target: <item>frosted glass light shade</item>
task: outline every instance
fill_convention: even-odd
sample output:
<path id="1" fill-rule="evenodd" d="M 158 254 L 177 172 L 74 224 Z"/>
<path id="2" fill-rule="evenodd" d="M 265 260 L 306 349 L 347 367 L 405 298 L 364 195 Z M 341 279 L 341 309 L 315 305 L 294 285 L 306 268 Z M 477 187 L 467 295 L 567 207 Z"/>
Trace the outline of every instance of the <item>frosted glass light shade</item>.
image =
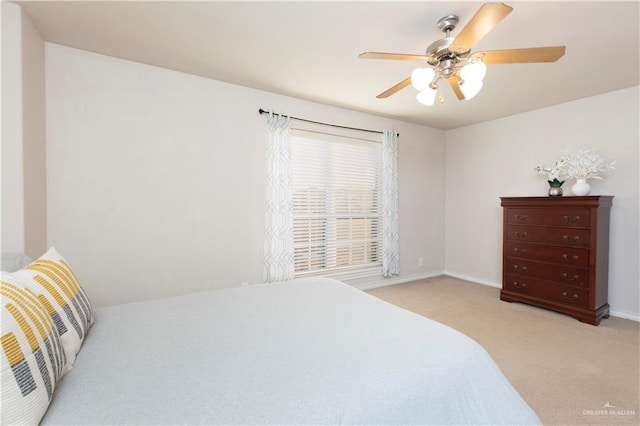
<path id="1" fill-rule="evenodd" d="M 435 71 L 431 68 L 415 68 L 411 75 L 411 82 L 413 86 L 416 90 L 423 90 L 428 87 L 428 85 L 435 76 Z"/>
<path id="2" fill-rule="evenodd" d="M 486 74 L 486 65 L 481 61 L 471 63 L 464 66 L 460 71 L 460 76 L 462 80 L 467 81 L 478 82 L 483 80 Z"/>
<path id="3" fill-rule="evenodd" d="M 476 96 L 483 87 L 483 81 L 472 81 L 466 80 L 459 85 L 460 89 L 464 95 L 465 99 L 469 100 Z"/>
<path id="4" fill-rule="evenodd" d="M 434 105 L 436 96 L 437 90 L 429 88 L 428 86 L 425 90 L 423 90 L 417 94 L 416 99 L 422 104 L 427 106 L 431 106 Z"/>

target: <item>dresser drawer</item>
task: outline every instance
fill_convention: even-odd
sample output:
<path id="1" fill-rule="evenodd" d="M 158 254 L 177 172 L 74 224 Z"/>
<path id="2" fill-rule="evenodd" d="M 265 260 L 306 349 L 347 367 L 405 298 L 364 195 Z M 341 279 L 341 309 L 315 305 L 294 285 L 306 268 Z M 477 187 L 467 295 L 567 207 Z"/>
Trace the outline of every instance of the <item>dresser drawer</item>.
<path id="1" fill-rule="evenodd" d="M 504 289 L 512 292 L 563 304 L 585 308 L 589 306 L 589 292 L 587 289 L 574 287 L 555 283 L 551 283 L 546 281 L 528 277 L 524 277 L 516 275 L 508 274 L 504 284 Z"/>
<path id="2" fill-rule="evenodd" d="M 517 258 L 507 257 L 505 263 L 506 273 L 522 275 L 522 276 L 538 278 L 573 286 L 579 286 L 588 288 L 589 282 L 589 272 L 588 268 L 583 268 L 528 260 Z"/>
<path id="3" fill-rule="evenodd" d="M 585 248 L 561 247 L 537 244 L 532 244 L 515 241 L 507 241 L 505 249 L 505 255 L 512 257 L 543 261 L 573 266 L 588 267 L 589 263 L 589 250 Z"/>
<path id="4" fill-rule="evenodd" d="M 556 245 L 582 247 L 588 248 L 590 245 L 590 231 L 587 229 L 557 228 L 547 227 L 523 226 L 508 225 L 506 230 L 507 236 L 507 240 L 525 242 L 539 243 Z"/>
<path id="5" fill-rule="evenodd" d="M 590 223 L 590 212 L 588 209 L 572 208 L 556 209 L 558 208 L 507 208 L 506 213 L 507 224 L 557 226 L 582 228 L 589 227 Z"/>

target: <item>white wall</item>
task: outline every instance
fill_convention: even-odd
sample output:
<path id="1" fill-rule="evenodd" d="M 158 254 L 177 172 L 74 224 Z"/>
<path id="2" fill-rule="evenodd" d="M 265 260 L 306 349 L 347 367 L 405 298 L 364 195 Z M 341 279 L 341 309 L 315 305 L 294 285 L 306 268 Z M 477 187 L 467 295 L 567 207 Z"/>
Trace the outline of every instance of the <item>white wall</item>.
<path id="1" fill-rule="evenodd" d="M 634 87 L 454 130 L 447 132 L 446 201 L 446 270 L 449 274 L 496 286 L 501 284 L 502 216 L 499 196 L 545 196 L 548 188 L 545 177 L 532 171 L 536 165 L 551 164 L 559 157 L 562 150 L 568 148 L 573 150 L 595 148 L 603 155 L 616 160 L 616 170 L 601 180 L 589 180 L 592 187 L 591 195 L 615 195 L 611 215 L 609 301 L 613 314 L 629 318 L 640 319 L 639 266 L 639 175 L 639 87 Z M 564 184 L 565 195 L 570 195 L 571 181 Z"/>
<path id="2" fill-rule="evenodd" d="M 24 238 L 24 192 L 23 169 L 22 134 L 22 64 L 21 41 L 22 33 L 21 10 L 19 6 L 6 2 L 0 2 L 0 9 L 1 13 L 2 55 L 1 97 L 2 113 L 1 176 L 2 204 L 1 247 L 3 252 L 23 252 L 25 247 Z"/>
<path id="3" fill-rule="evenodd" d="M 46 43 L 47 176 L 48 243 L 58 248 L 69 260 L 94 303 L 99 306 L 160 297 L 262 280 L 265 173 L 265 119 L 257 113 L 260 107 L 320 121 L 370 129 L 392 128 L 399 132 L 399 179 L 401 280 L 442 273 L 444 266 L 444 191 L 445 135 L 442 131 L 219 82 L 208 79 Z M 417 257 L 424 257 L 425 265 L 418 268 Z"/>
<path id="4" fill-rule="evenodd" d="M 400 185 L 401 281 L 445 272 L 481 283 L 500 286 L 501 276 L 502 213 L 499 196 L 546 195 L 547 187 L 544 177 L 531 171 L 535 165 L 552 163 L 564 148 L 594 148 L 616 160 L 616 170 L 602 181 L 591 181 L 594 193 L 615 195 L 612 211 L 609 298 L 613 314 L 636 319 L 640 317 L 638 282 L 639 201 L 638 88 L 627 89 L 446 132 L 260 91 L 47 43 L 47 122 L 48 244 L 57 246 L 76 268 L 90 295 L 99 306 L 259 281 L 262 276 L 262 241 L 264 190 L 264 122 L 257 112 L 259 106 L 327 122 L 374 129 L 393 128 L 401 133 L 399 149 Z M 382 281 L 359 281 L 354 284 L 364 287 L 379 285 Z M 423 267 L 416 266 L 418 257 L 426 259 Z"/>

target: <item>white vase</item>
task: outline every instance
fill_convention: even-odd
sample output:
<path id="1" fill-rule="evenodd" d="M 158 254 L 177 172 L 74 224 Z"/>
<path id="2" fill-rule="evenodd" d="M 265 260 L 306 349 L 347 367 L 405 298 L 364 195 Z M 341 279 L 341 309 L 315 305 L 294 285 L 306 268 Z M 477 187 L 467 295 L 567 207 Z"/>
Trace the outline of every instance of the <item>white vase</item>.
<path id="1" fill-rule="evenodd" d="M 589 194 L 590 193 L 591 187 L 589 183 L 587 183 L 586 179 L 577 179 L 575 184 L 571 187 L 572 193 L 577 196 L 585 196 Z"/>

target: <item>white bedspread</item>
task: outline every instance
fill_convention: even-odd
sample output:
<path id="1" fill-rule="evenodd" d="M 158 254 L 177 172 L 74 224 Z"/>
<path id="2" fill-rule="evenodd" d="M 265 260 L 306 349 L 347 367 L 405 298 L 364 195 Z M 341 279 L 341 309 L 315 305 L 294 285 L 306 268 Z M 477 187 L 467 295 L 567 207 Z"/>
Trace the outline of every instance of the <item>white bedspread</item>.
<path id="1" fill-rule="evenodd" d="M 394 306 L 337 281 L 317 278 L 213 291 L 173 298 L 99 309 L 73 370 L 62 379 L 42 424 L 492 424 L 540 424 L 539 419 L 508 382 L 483 348 L 466 336 L 446 326 Z"/>

